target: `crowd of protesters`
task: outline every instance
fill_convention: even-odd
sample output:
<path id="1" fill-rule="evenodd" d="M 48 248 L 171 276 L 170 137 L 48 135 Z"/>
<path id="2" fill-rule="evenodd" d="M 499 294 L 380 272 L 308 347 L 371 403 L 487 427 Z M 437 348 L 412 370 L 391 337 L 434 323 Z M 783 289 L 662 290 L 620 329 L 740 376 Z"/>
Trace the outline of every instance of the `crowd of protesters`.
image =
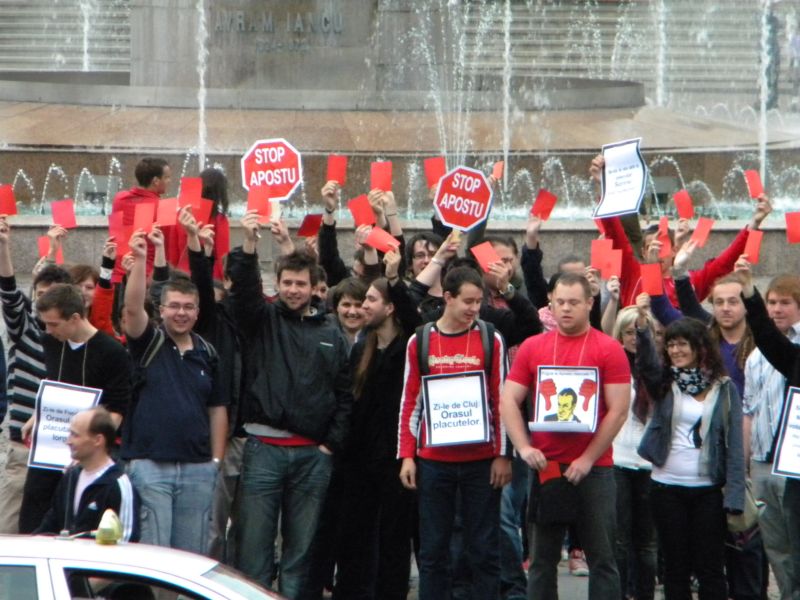
<path id="1" fill-rule="evenodd" d="M 376 223 L 396 240 L 396 248 L 381 253 L 368 243 L 370 226 L 355 230 L 355 248 L 343 249 L 336 238 L 341 187 L 331 180 L 321 189 L 322 223 L 318 235 L 295 242 L 282 220 L 265 223 L 255 210 L 241 218 L 242 246 L 230 248 L 227 181 L 221 170 L 202 171 L 202 196 L 214 203 L 207 223 L 198 222 L 190 207 L 181 208 L 175 225 L 132 231 L 129 239 L 107 238 L 95 265 L 56 265 L 68 231 L 57 225 L 49 230 L 50 253 L 36 265 L 29 295 L 16 284 L 13 227 L 0 215 L 0 299 L 7 331 L 6 402 L 0 409 L 10 440 L 0 496 L 0 533 L 90 534 L 107 507 L 120 514 L 125 539 L 208 554 L 291 599 L 391 600 L 407 598 L 412 560 L 417 562 L 420 599 L 555 599 L 558 562 L 567 557 L 572 573 L 588 576 L 588 598 L 652 600 L 659 582 L 668 600 L 765 599 L 771 571 L 783 599 L 800 598 L 800 480 L 772 474 L 788 385 L 800 385 L 800 275 L 784 274 L 772 280 L 763 299 L 754 288 L 745 245 L 772 210 L 767 196 L 758 197 L 752 220 L 720 255 L 689 271 L 695 249 L 688 220 L 665 233 L 641 227 L 638 215 L 602 219 L 603 234 L 622 255 L 621 273 L 603 280 L 584 255 L 559 256 L 557 273 L 544 277 L 540 218 L 529 216 L 523 239 L 489 234 L 481 227 L 462 236 L 433 218 L 431 230 L 406 238 L 392 191 L 371 190 L 368 197 Z M 67 441 L 74 464 L 64 472 L 27 466 L 39 385 L 44 380 L 101 389 L 100 406 L 74 416 Z M 116 196 L 112 208 L 130 228 L 138 205 L 158 203 L 171 184 L 170 166 L 162 159 L 145 158 L 136 167 L 137 186 Z M 258 251 L 270 238 L 276 244 L 274 297 L 266 293 Z M 663 294 L 643 294 L 642 265 L 660 262 Z M 488 240 L 500 260 L 481 267 L 467 250 Z M 437 431 L 434 404 L 451 401 L 452 432 Z M 575 389 L 555 385 L 575 373 L 594 374 Z M 542 416 L 540 398 L 555 398 L 553 413 Z M 465 423 L 481 423 L 484 432 L 470 438 Z M 589 171 L 598 181 L 604 165 L 597 156 Z M 756 516 L 747 513 L 753 497 L 760 503 Z"/>

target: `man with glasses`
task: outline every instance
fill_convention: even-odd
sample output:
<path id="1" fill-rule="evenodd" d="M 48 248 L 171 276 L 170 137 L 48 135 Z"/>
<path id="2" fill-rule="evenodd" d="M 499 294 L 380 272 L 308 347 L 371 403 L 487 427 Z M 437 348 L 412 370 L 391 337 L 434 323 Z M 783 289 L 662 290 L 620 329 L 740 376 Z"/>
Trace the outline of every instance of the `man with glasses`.
<path id="1" fill-rule="evenodd" d="M 162 289 L 160 310 L 162 325 L 156 328 L 149 320 L 144 308 L 146 289 L 145 265 L 147 253 L 145 234 L 141 231 L 134 234 L 129 244 L 135 260 L 125 291 L 125 331 L 136 371 L 134 396 L 123 430 L 122 458 L 129 461 L 129 475 L 141 498 L 141 542 L 177 548 L 203 554 L 207 552 L 208 532 L 214 487 L 226 444 L 227 430 L 227 413 L 222 394 L 217 393 L 216 350 L 192 330 L 198 318 L 198 292 L 193 283 L 184 279 L 169 280 Z"/>

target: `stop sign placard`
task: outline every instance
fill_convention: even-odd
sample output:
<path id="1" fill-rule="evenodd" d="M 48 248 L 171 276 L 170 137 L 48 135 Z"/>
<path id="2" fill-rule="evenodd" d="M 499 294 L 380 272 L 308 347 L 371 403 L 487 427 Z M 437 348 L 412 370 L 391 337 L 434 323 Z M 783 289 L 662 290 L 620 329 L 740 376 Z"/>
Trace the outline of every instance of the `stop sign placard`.
<path id="1" fill-rule="evenodd" d="M 269 199 L 274 200 L 287 200 L 300 184 L 302 180 L 302 172 L 301 155 L 289 142 L 281 138 L 256 141 L 244 155 L 241 160 L 242 180 L 244 188 L 249 191 L 252 187 L 269 187 Z"/>
<path id="2" fill-rule="evenodd" d="M 434 207 L 437 215 L 443 224 L 464 231 L 468 231 L 482 223 L 488 218 L 492 201 L 492 190 L 487 180 L 481 171 L 463 166 L 459 166 L 450 171 L 441 178 L 438 185 L 434 201 Z"/>

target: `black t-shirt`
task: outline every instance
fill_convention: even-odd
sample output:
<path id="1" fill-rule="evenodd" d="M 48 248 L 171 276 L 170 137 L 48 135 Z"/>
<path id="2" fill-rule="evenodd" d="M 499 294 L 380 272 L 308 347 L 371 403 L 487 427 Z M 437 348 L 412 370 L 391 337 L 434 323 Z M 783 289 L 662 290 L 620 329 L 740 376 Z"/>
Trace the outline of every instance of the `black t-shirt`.
<path id="1" fill-rule="evenodd" d="M 216 377 L 216 365 L 204 349 L 198 337 L 193 335 L 194 348 L 181 354 L 175 342 L 161 330 L 165 341 L 143 373 L 144 381 L 138 389 L 133 408 L 123 425 L 123 440 L 121 456 L 125 459 L 148 459 L 159 462 L 204 462 L 211 459 L 210 429 L 208 407 L 226 405 L 223 395 L 218 393 L 214 384 Z M 128 338 L 128 345 L 134 364 L 138 366 L 157 329 L 149 324 L 140 338 Z"/>
<path id="2" fill-rule="evenodd" d="M 122 415 L 126 413 L 131 395 L 131 364 L 129 355 L 121 344 L 105 333 L 97 331 L 88 341 L 77 348 L 73 349 L 68 342 L 61 342 L 49 334 L 42 335 L 46 370 L 48 379 L 81 386 L 97 388 L 103 390 L 99 403 L 108 410 Z"/>

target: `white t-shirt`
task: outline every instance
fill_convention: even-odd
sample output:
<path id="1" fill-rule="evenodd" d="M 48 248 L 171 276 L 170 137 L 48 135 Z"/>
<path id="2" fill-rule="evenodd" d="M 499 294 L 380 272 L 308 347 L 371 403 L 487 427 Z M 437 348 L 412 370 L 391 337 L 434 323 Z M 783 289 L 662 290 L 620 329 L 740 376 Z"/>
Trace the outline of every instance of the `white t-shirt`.
<path id="1" fill-rule="evenodd" d="M 81 497 L 86 488 L 98 479 L 114 464 L 109 458 L 109 462 L 94 471 L 81 470 L 75 487 L 75 491 L 73 503 L 73 515 L 77 515 Z"/>
<path id="2" fill-rule="evenodd" d="M 703 414 L 704 402 L 696 400 L 688 394 L 681 393 L 674 399 L 675 405 L 673 410 L 680 410 L 680 416 L 673 430 L 670 450 L 665 464 L 661 467 L 653 466 L 651 478 L 655 481 L 663 484 L 693 487 L 712 485 L 710 477 L 700 475 L 701 448 L 695 446 L 695 438 L 699 436 L 699 422 Z"/>

